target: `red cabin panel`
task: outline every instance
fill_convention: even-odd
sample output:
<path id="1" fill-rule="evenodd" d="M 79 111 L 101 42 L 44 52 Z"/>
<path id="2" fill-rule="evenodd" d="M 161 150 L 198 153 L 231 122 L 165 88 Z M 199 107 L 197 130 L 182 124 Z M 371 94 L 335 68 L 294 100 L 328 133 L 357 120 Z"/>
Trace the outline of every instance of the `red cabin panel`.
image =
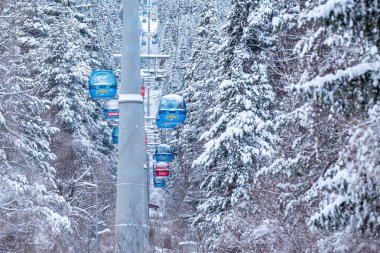
<path id="1" fill-rule="evenodd" d="M 112 116 L 110 117 L 115 116 L 119 116 L 119 112 L 107 112 L 107 116 Z"/>
<path id="2" fill-rule="evenodd" d="M 169 170 L 156 170 L 155 173 L 156 177 L 168 177 L 170 173 Z"/>

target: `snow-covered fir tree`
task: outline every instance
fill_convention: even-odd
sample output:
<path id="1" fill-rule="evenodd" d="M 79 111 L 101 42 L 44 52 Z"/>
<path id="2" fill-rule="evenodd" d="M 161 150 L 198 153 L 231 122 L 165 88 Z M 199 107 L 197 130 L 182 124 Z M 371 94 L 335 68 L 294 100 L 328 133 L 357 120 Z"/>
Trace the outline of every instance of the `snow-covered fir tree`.
<path id="1" fill-rule="evenodd" d="M 4 250 L 16 251 L 21 248 L 30 252 L 60 251 L 67 252 L 71 250 L 79 252 L 87 251 L 95 246 L 95 216 L 97 203 L 99 212 L 99 229 L 108 228 L 113 222 L 113 199 L 109 197 L 114 191 L 115 148 L 111 145 L 110 130 L 101 123 L 100 103 L 91 101 L 88 97 L 87 82 L 91 67 L 100 67 L 102 59 L 95 37 L 96 32 L 106 33 L 106 27 L 100 31 L 95 30 L 87 1 L 28 1 L 4 1 L 1 10 L 5 17 L 15 15 L 15 19 L 1 19 L 1 27 L 6 31 L 1 38 L 1 43 L 8 43 L 13 47 L 4 47 L 1 62 L 4 73 L 2 77 L 2 90 L 4 97 L 1 107 L 4 130 L 3 146 L 10 148 L 4 150 L 2 186 L 0 203 L 7 209 L 3 214 L 9 217 L 2 230 Z M 110 234 L 101 236 L 102 251 L 112 246 Z M 100 201 L 96 203 L 96 192 Z"/>
<path id="2" fill-rule="evenodd" d="M 40 81 L 43 85 L 41 92 L 42 97 L 51 100 L 51 108 L 45 116 L 50 122 L 60 129 L 59 133 L 53 136 L 51 144 L 53 150 L 57 157 L 53 164 L 58 174 L 57 182 L 60 190 L 72 207 L 72 223 L 78 232 L 75 241 L 74 246 L 78 252 L 87 246 L 83 238 L 88 238 L 93 246 L 95 243 L 95 224 L 93 218 L 96 213 L 96 207 L 100 203 L 95 203 L 96 197 L 96 188 L 99 181 L 105 181 L 112 182 L 111 173 L 115 166 L 116 155 L 110 138 L 111 130 L 101 122 L 100 103 L 94 101 L 89 98 L 87 88 L 88 77 L 91 71 L 91 66 L 96 67 L 96 61 L 90 58 L 90 54 L 83 45 L 93 44 L 92 40 L 98 41 L 91 35 L 98 31 L 91 32 L 91 24 L 82 23 L 71 2 L 58 2 L 46 11 L 47 21 L 51 31 L 45 41 L 44 46 L 46 58 L 41 63 L 42 72 L 40 76 Z M 105 196 L 111 192 L 112 186 L 99 193 Z M 108 220 L 103 220 L 101 230 L 107 228 Z M 100 209 L 114 202 L 109 203 L 102 201 Z M 104 57 L 99 53 L 98 59 L 101 63 Z M 102 175 L 108 175 L 108 178 L 101 178 Z M 100 50 L 101 44 L 94 48 Z M 83 189 L 87 194 L 82 194 Z M 98 29 L 95 25 L 92 29 Z M 103 62 L 102 67 L 107 64 Z"/>
<path id="3" fill-rule="evenodd" d="M 202 172 L 192 169 L 192 163 L 200 154 L 202 150 L 202 144 L 199 140 L 202 130 L 209 122 L 204 109 L 210 106 L 212 99 L 212 95 L 214 83 L 211 75 L 216 66 L 215 56 L 216 58 L 219 42 L 219 25 L 220 23 L 219 14 L 217 10 L 216 1 L 209 1 L 204 5 L 197 28 L 192 49 L 191 65 L 188 68 L 182 93 L 187 102 L 187 107 L 189 111 L 185 125 L 178 129 L 174 140 L 172 141 L 176 156 L 174 165 L 175 169 L 172 182 L 169 190 L 166 195 L 168 200 L 165 210 L 170 213 L 170 216 L 177 215 L 183 226 L 187 228 L 182 235 L 176 234 L 182 241 L 197 240 L 191 231 L 189 223 L 179 217 L 190 216 L 195 211 L 196 205 L 199 198 L 199 183 L 202 179 Z M 174 226 L 179 226 L 177 222 Z M 180 207 L 178 203 L 182 203 Z"/>
<path id="4" fill-rule="evenodd" d="M 27 252 L 67 251 L 68 238 L 71 233 L 71 224 L 69 218 L 70 208 L 63 197 L 58 194 L 55 182 L 55 170 L 50 163 L 56 158 L 49 145 L 52 135 L 60 130 L 53 127 L 44 119 L 44 114 L 50 106 L 50 101 L 37 97 L 37 92 L 42 87 L 37 77 L 41 71 L 36 67 L 39 63 L 42 52 L 40 45 L 43 39 L 50 31 L 40 13 L 39 5 L 48 3 L 44 1 L 18 1 L 16 2 L 2 2 L 1 15 L 14 17 L 1 23 L 2 33 L 1 42 L 9 46 L 1 48 L 1 66 L 4 71 L 1 77 L 1 104 L 0 108 L 1 122 L 1 155 L 0 204 L 1 228 L 0 251 L 7 252 L 29 251 Z"/>
<path id="5" fill-rule="evenodd" d="M 312 99 L 330 103 L 338 110 L 342 110 L 349 114 L 372 106 L 378 99 L 378 87 L 379 55 L 378 51 L 379 35 L 378 17 L 379 13 L 377 1 L 353 1 L 349 0 L 343 1 L 330 1 L 319 3 L 313 1 L 306 1 L 306 7 L 300 14 L 298 20 L 299 27 L 305 27 L 307 36 L 302 39 L 295 48 L 303 59 L 303 66 L 304 72 L 298 83 L 294 85 L 295 89 L 307 94 Z"/>
<path id="6" fill-rule="evenodd" d="M 273 152 L 273 143 L 275 138 L 269 130 L 271 114 L 269 108 L 274 97 L 274 93 L 268 81 L 268 72 L 264 63 L 265 55 L 265 48 L 271 45 L 271 39 L 264 36 L 271 19 L 271 6 L 269 2 L 263 1 L 250 1 L 238 0 L 232 2 L 231 14 L 224 29 L 225 37 L 220 39 L 225 42 L 221 45 L 219 67 L 215 74 L 218 85 L 214 93 L 214 99 L 210 108 L 211 116 L 209 120 L 213 122 L 208 130 L 200 137 L 206 141 L 204 152 L 198 157 L 194 164 L 204 169 L 204 180 L 200 186 L 207 192 L 205 199 L 199 206 L 194 224 L 201 227 L 206 237 L 206 244 L 211 251 L 216 252 L 227 249 L 238 252 L 243 250 L 238 243 L 233 243 L 243 232 L 244 228 L 236 225 L 236 218 L 242 214 L 249 215 L 249 204 L 255 199 L 252 195 L 252 183 L 255 172 L 266 159 L 270 158 Z"/>
<path id="7" fill-rule="evenodd" d="M 347 250 L 363 250 L 368 251 L 377 246 L 367 239 L 379 236 L 379 214 L 378 205 L 380 194 L 380 190 L 377 184 L 379 177 L 375 172 L 380 170 L 380 166 L 376 157 L 378 142 L 375 125 L 378 108 L 379 90 L 380 57 L 379 52 L 379 7 L 377 1 L 329 1 L 316 5 L 313 1 L 309 1 L 299 17 L 299 26 L 308 26 L 307 33 L 308 37 L 299 42 L 297 49 L 303 60 L 302 64 L 305 68 L 303 75 L 298 83 L 293 86 L 302 96 L 306 96 L 316 104 L 321 103 L 329 105 L 333 113 L 329 116 L 334 118 L 345 117 L 335 129 L 339 129 L 344 141 L 339 149 L 335 151 L 334 160 L 325 169 L 315 185 L 307 194 L 307 198 L 323 197 L 318 210 L 310 219 L 311 224 L 329 231 L 340 232 L 331 236 L 341 238 L 337 245 L 330 245 L 323 250 L 335 250 L 345 244 Z"/>
<path id="8" fill-rule="evenodd" d="M 281 139 L 276 158 L 268 168 L 263 168 L 260 173 L 276 175 L 276 178 L 267 179 L 266 185 L 277 185 L 271 190 L 280 192 L 272 195 L 280 204 L 280 211 L 284 213 L 285 223 L 291 225 L 295 231 L 302 231 L 303 236 L 296 234 L 292 240 L 295 246 L 328 252 L 362 250 L 369 252 L 377 248 L 373 235 L 377 229 L 374 221 L 378 215 L 375 210 L 377 189 L 371 182 L 376 179 L 373 174 L 358 170 L 363 166 L 358 159 L 352 160 L 358 147 L 352 143 L 364 141 L 361 136 L 365 131 L 366 137 L 376 143 L 372 136 L 373 127 L 364 127 L 369 121 L 366 111 L 377 111 L 371 109 L 378 99 L 377 74 L 378 55 L 377 50 L 378 39 L 377 32 L 378 6 L 372 1 L 325 1 L 321 2 L 307 1 L 300 13 L 300 2 L 283 14 L 284 25 L 289 27 L 280 35 L 288 41 L 287 51 L 295 48 L 293 58 L 301 61 L 289 60 L 292 55 L 284 59 L 293 69 L 287 66 L 279 68 L 281 72 L 287 69 L 286 83 L 290 91 L 296 91 L 296 97 L 284 100 L 283 114 L 277 118 L 276 130 Z M 314 226 L 325 231 L 312 230 Z M 350 137 L 353 132 L 358 134 L 354 137 Z M 346 162 L 350 153 L 350 163 Z M 298 43 L 293 45 L 298 37 Z M 374 153 L 369 152 L 369 158 Z M 367 193 L 372 196 L 367 199 Z"/>
<path id="9" fill-rule="evenodd" d="M 194 0 L 188 1 L 160 0 L 158 10 L 160 21 L 160 30 L 158 38 L 161 52 L 171 55 L 171 58 L 165 64 L 166 71 L 168 71 L 168 78 L 162 88 L 165 93 L 182 90 L 184 85 L 184 79 L 188 62 L 191 55 L 191 50 L 193 43 L 195 32 L 194 30 L 198 22 L 200 9 L 204 3 L 204 1 Z"/>

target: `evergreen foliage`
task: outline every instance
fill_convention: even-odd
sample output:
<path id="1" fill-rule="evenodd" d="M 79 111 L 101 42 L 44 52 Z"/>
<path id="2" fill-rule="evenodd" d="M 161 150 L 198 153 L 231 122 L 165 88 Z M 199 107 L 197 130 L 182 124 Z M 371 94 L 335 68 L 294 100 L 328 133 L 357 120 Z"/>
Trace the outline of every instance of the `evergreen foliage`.
<path id="1" fill-rule="evenodd" d="M 16 6 L 5 2 L 2 11 L 2 15 L 18 15 L 18 17 L 1 23 L 5 30 L 0 41 L 5 42 L 9 45 L 1 48 L 1 62 L 4 73 L 1 77 L 1 136 L 1 181 L 0 193 L 1 237 L 0 250 L 6 252 L 15 252 L 19 251 L 40 252 L 46 251 L 56 248 L 64 249 L 61 244 L 67 244 L 66 240 L 71 231 L 71 223 L 69 218 L 70 206 L 57 192 L 55 181 L 55 168 L 51 166 L 51 162 L 56 158 L 50 147 L 51 136 L 59 131 L 44 118 L 44 114 L 50 106 L 50 102 L 35 95 L 41 86 L 37 79 L 40 70 L 36 68 L 39 58 L 35 57 L 42 52 L 38 45 L 49 30 L 43 24 L 43 20 L 37 14 L 36 5 L 25 1 L 18 1 Z M 61 240 L 56 239 L 59 235 Z"/>
<path id="2" fill-rule="evenodd" d="M 100 104 L 92 101 L 88 98 L 87 79 L 93 64 L 101 60 L 91 59 L 90 54 L 94 47 L 85 47 L 92 41 L 94 32 L 86 17 L 89 13 L 76 11 L 83 10 L 83 5 L 69 1 L 23 1 L 1 1 L 1 15 L 15 17 L 1 20 L 2 31 L 1 44 L 5 43 L 10 45 L 1 47 L 1 65 L 4 72 L 1 76 L 1 90 L 2 158 L 1 167 L 2 179 L 0 195 L 1 217 L 1 251 L 56 252 L 84 252 L 95 246 L 95 200 L 96 186 L 106 187 L 99 190 L 99 210 L 105 210 L 99 216 L 102 230 L 108 227 L 113 215 L 106 207 L 114 204 L 107 196 L 113 193 L 113 178 L 115 150 L 110 142 L 110 130 L 101 125 Z M 103 179 L 104 184 L 99 184 L 97 178 L 108 177 Z M 104 249 L 107 243 L 108 237 L 104 237 Z M 87 241 L 82 240 L 87 237 Z"/>
<path id="3" fill-rule="evenodd" d="M 171 213 L 178 213 L 177 206 L 184 212 L 188 224 L 187 231 L 176 236 L 197 241 L 202 252 L 348 252 L 353 251 L 374 252 L 378 250 L 378 207 L 379 199 L 378 180 L 379 164 L 377 127 L 379 90 L 378 81 L 378 32 L 379 8 L 376 1 L 334 1 L 293 1 L 237 0 L 222 4 L 224 10 L 229 10 L 229 16 L 219 13 L 217 26 L 208 26 L 206 20 L 211 6 L 221 6 L 212 2 L 202 7 L 190 58 L 184 83 L 179 91 L 184 94 L 191 109 L 186 124 L 170 137 L 177 148 L 175 160 L 175 177 L 167 195 L 165 210 Z M 210 45 L 205 34 L 212 34 L 215 44 Z M 163 19 L 163 30 L 172 24 Z M 183 74 L 173 68 L 171 76 Z M 177 91 L 177 87 L 166 86 L 170 92 Z M 213 58 L 209 52 L 218 52 Z M 169 70 L 175 64 L 169 61 Z"/>
<path id="4" fill-rule="evenodd" d="M 164 65 L 168 77 L 162 83 L 161 94 L 176 93 L 185 96 L 189 112 L 184 125 L 161 133 L 162 141 L 171 144 L 175 154 L 167 189 L 153 192 L 161 196 L 160 210 L 151 216 L 152 252 L 156 252 L 158 246 L 172 252 L 181 252 L 192 245 L 197 252 L 379 252 L 380 211 L 380 107 L 379 100 L 380 58 L 379 51 L 380 5 L 376 0 L 231 0 L 189 1 L 159 0 L 158 4 L 159 32 L 158 38 L 160 53 L 172 55 Z M 111 130 L 102 120 L 100 102 L 89 99 L 87 79 L 92 69 L 114 69 L 112 55 L 121 51 L 121 1 L 64 0 L 0 0 L 0 209 L 0 252 L 94 252 L 98 233 L 101 252 L 112 252 L 114 241 L 111 231 L 114 226 L 116 149 L 111 143 Z"/>

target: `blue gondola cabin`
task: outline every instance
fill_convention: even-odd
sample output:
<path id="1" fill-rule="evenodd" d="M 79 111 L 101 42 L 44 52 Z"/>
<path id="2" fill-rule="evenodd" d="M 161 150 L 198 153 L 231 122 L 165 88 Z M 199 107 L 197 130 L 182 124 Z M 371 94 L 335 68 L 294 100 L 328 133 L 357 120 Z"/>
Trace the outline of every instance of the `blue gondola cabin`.
<path id="1" fill-rule="evenodd" d="M 104 115 L 104 118 L 107 120 L 118 120 L 120 111 L 119 108 L 119 103 L 118 99 L 109 99 L 111 100 L 106 100 L 104 103 L 103 111 Z"/>
<path id="2" fill-rule="evenodd" d="M 117 81 L 115 75 L 112 70 L 93 70 L 90 76 L 89 81 L 89 92 L 91 97 L 95 99 L 101 99 L 112 98 L 116 96 L 117 92 Z"/>
<path id="3" fill-rule="evenodd" d="M 170 123 L 181 124 L 185 122 L 187 112 L 186 108 L 186 104 L 185 101 L 182 96 L 173 94 L 168 94 L 170 95 L 163 96 L 159 105 L 159 109 L 158 114 L 161 125 L 163 123 Z"/>
<path id="4" fill-rule="evenodd" d="M 169 145 L 165 144 L 159 144 L 161 145 L 157 145 L 155 151 L 155 158 L 157 162 L 169 162 L 171 161 L 173 157 L 173 153 L 171 148 Z"/>

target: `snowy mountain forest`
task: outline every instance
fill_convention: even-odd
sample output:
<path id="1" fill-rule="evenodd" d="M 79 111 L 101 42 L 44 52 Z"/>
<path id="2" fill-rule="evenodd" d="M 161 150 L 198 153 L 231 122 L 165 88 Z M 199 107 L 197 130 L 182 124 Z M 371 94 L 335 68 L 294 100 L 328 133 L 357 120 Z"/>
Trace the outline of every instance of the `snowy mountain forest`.
<path id="1" fill-rule="evenodd" d="M 372 0 L 158 0 L 158 34 L 159 52 L 170 56 L 163 66 L 166 76 L 159 89 L 162 94 L 175 93 L 185 96 L 188 112 L 185 124 L 173 130 L 160 130 L 162 143 L 170 143 L 174 150 L 173 172 L 167 188 L 159 189 L 159 209 L 150 211 L 150 236 L 151 252 L 177 253 L 182 252 L 238 253 L 263 252 L 380 252 L 380 1 Z M 115 219 L 117 148 L 111 141 L 111 128 L 103 121 L 100 103 L 88 96 L 88 78 L 92 69 L 112 69 L 119 75 L 119 67 L 112 55 L 121 51 L 122 0 L 0 0 L 0 252 L 113 252 Z"/>

